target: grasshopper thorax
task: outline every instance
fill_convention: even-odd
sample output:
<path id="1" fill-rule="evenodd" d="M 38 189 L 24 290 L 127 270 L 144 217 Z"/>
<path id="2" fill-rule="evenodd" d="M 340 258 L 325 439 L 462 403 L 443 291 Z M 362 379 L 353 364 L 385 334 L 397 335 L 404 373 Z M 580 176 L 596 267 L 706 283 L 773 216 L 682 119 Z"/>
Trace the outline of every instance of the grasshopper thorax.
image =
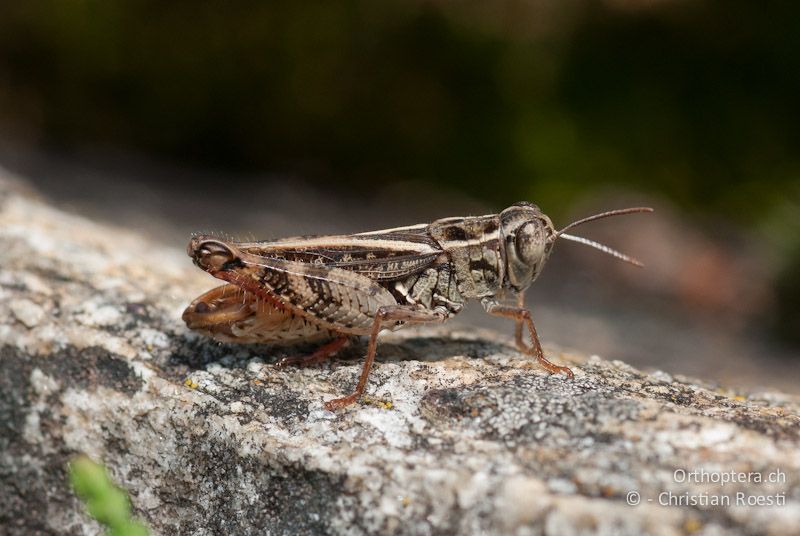
<path id="1" fill-rule="evenodd" d="M 504 279 L 507 286 L 517 291 L 524 290 L 537 278 L 552 249 L 553 241 L 549 239 L 555 232 L 552 222 L 536 205 L 526 202 L 519 202 L 504 210 L 500 215 L 500 230 L 505 257 L 506 275 Z"/>

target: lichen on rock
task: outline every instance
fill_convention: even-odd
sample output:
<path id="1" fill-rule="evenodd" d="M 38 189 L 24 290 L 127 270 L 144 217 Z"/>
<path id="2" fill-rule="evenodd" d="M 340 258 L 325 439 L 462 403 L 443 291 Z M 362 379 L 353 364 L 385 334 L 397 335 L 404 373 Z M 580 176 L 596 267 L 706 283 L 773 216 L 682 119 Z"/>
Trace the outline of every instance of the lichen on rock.
<path id="1" fill-rule="evenodd" d="M 136 515 L 162 534 L 450 534 L 793 534 L 800 523 L 800 402 L 789 395 L 739 393 L 688 378 L 640 371 L 620 362 L 568 354 L 549 346 L 548 354 L 574 367 L 575 380 L 550 375 L 513 349 L 506 334 L 441 327 L 382 335 L 378 359 L 363 402 L 334 414 L 323 409 L 323 401 L 350 392 L 360 370 L 364 344 L 354 346 L 326 364 L 302 369 L 277 369 L 272 365 L 290 349 L 219 344 L 188 331 L 179 320 L 183 306 L 214 283 L 190 265 L 183 252 L 153 243 L 128 231 L 100 225 L 50 207 L 3 180 L 0 184 L 0 526 L 8 534 L 51 533 L 98 534 L 102 528 L 87 517 L 67 485 L 66 462 L 81 452 L 107 465 L 116 483 L 129 491 Z M 729 497 L 733 505 L 661 504 L 665 499 Z M 784 497 L 780 506 L 744 506 L 735 502 L 738 497 Z M 762 482 L 714 482 L 723 473 L 761 476 Z"/>

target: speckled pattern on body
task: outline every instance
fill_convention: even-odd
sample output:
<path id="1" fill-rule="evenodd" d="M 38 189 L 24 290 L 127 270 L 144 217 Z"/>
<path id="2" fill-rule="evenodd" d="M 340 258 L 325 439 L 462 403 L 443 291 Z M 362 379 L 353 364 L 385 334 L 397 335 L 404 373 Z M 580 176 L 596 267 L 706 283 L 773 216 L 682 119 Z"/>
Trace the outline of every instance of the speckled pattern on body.
<path id="1" fill-rule="evenodd" d="M 182 251 L 147 242 L 133 233 L 103 226 L 60 212 L 16 191 L 14 186 L 0 179 L 0 526 L 4 534 L 102 534 L 67 488 L 65 462 L 81 451 L 107 465 L 116 483 L 129 490 L 135 512 L 159 534 L 557 534 L 655 535 L 792 534 L 800 524 L 800 406 L 797 399 L 778 393 L 746 394 L 663 373 L 645 373 L 621 363 L 577 356 L 546 347 L 548 353 L 573 367 L 575 380 L 549 374 L 513 348 L 508 334 L 438 328 L 383 335 L 378 358 L 364 401 L 336 414 L 323 410 L 322 401 L 352 389 L 365 347 L 356 344 L 325 365 L 277 370 L 271 365 L 289 352 L 308 350 L 219 344 L 188 331 L 179 318 L 186 301 L 208 287 L 210 278 L 191 267 Z M 785 494 L 787 504 L 777 507 L 662 506 L 648 500 L 664 493 Z M 675 469 L 711 471 L 785 472 L 785 482 L 717 485 L 675 481 Z M 625 504 L 628 492 L 639 491 L 643 502 L 635 507 Z"/>

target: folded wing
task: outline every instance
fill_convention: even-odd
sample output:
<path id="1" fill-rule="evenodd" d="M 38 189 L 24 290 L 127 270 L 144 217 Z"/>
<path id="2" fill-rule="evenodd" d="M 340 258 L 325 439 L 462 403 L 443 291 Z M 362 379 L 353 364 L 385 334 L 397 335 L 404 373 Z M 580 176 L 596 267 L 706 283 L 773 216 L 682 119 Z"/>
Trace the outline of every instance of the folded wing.
<path id="1" fill-rule="evenodd" d="M 235 244 L 240 251 L 255 256 L 345 270 L 357 273 L 375 281 L 384 282 L 399 280 L 422 271 L 436 261 L 444 253 L 439 245 L 427 234 L 427 224 L 351 235 L 309 236 L 270 241 Z"/>

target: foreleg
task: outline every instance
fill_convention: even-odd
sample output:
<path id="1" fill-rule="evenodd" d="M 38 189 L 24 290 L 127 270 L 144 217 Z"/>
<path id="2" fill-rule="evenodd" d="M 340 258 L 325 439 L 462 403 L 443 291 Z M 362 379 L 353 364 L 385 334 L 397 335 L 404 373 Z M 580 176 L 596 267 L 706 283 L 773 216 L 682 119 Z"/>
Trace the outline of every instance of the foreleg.
<path id="1" fill-rule="evenodd" d="M 557 365 L 547 360 L 542 349 L 540 341 L 529 310 L 522 307 L 516 307 L 501 304 L 491 300 L 483 300 L 482 304 L 487 312 L 491 315 L 514 319 L 517 324 L 516 342 L 520 350 L 537 358 L 537 360 L 544 368 L 553 373 L 562 373 L 573 379 L 574 375 L 568 367 Z M 529 331 L 532 347 L 527 346 L 523 341 L 522 336 L 522 324 L 527 326 Z"/>
<path id="2" fill-rule="evenodd" d="M 515 319 L 515 342 L 517 347 L 525 349 L 525 353 L 530 353 L 531 348 L 524 342 L 523 337 L 524 321 L 520 318 Z M 525 302 L 524 293 L 524 289 L 517 294 L 517 309 L 525 309 L 524 300 Z"/>

